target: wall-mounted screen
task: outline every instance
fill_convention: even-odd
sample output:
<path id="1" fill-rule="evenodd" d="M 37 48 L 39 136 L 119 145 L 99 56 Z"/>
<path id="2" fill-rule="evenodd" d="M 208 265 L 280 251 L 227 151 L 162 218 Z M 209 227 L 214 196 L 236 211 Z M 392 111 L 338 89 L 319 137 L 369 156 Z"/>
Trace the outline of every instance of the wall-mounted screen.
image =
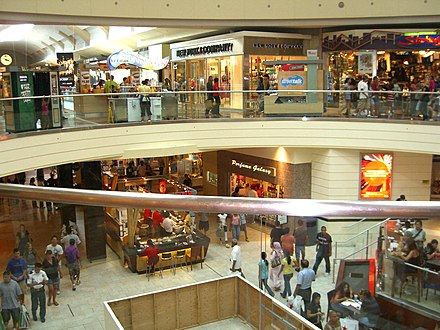
<path id="1" fill-rule="evenodd" d="M 392 164 L 393 156 L 390 154 L 362 154 L 360 174 L 360 199 L 391 199 L 391 186 Z"/>

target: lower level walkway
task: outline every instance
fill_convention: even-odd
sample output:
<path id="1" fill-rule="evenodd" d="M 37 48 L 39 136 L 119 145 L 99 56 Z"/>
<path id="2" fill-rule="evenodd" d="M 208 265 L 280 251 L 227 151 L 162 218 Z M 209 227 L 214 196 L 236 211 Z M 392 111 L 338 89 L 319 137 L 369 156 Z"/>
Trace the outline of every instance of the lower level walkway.
<path id="1" fill-rule="evenodd" d="M 193 272 L 178 268 L 175 277 L 170 271 L 165 271 L 163 279 L 157 274 L 148 281 L 145 275 L 136 274 L 123 267 L 119 258 L 108 247 L 106 260 L 90 262 L 85 259 L 85 248 L 81 248 L 82 260 L 81 282 L 76 291 L 72 291 L 66 268 L 62 267 L 64 275 L 61 281 L 61 293 L 58 297 L 59 306 L 47 306 L 46 324 L 39 321 L 32 322 L 32 329 L 104 329 L 103 301 L 115 299 L 202 281 L 212 279 L 229 274 L 231 249 L 219 244 L 215 236 L 215 230 L 216 226 L 212 217 L 208 234 L 211 238 L 211 242 L 203 269 L 199 265 L 195 265 Z M 15 245 L 15 235 L 20 224 L 24 224 L 31 235 L 35 247 L 41 257 L 52 235 L 60 233 L 61 221 L 59 211 L 48 212 L 47 208 L 41 209 L 33 209 L 30 201 L 3 200 L 0 205 L 0 270 L 5 270 L 8 259 L 12 256 L 12 250 Z M 242 239 L 239 243 L 242 248 L 243 270 L 246 277 L 254 284 L 258 284 L 258 263 L 261 249 L 266 247 L 269 252 L 269 236 L 255 229 L 249 227 L 248 231 L 250 243 Z M 332 278 L 323 275 L 324 268 L 322 264 L 312 290 L 322 293 L 322 310 L 326 310 L 327 306 L 325 294 L 332 286 Z M 307 247 L 307 253 L 313 265 L 314 259 L 314 247 Z M 30 294 L 26 293 L 26 305 L 30 311 Z M 296 284 L 296 275 L 291 282 L 293 288 Z M 284 302 L 278 292 L 276 298 Z M 80 229 L 80 237 L 83 241 L 82 233 Z M 259 228 L 256 224 L 250 227 Z"/>

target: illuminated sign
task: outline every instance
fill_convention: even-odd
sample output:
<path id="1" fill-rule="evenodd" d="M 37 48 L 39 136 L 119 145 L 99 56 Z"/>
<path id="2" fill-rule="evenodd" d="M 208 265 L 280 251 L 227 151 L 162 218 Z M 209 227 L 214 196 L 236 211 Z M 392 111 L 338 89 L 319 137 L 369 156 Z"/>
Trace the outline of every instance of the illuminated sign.
<path id="1" fill-rule="evenodd" d="M 296 44 L 278 43 L 280 44 L 272 43 L 253 43 L 252 46 L 254 48 L 276 49 L 302 49 L 304 45 L 300 44 Z"/>
<path id="2" fill-rule="evenodd" d="M 225 52 L 232 52 L 233 50 L 233 43 L 222 43 L 224 44 L 219 44 L 203 46 L 196 47 L 179 50 L 176 51 L 176 56 L 179 57 L 194 56 L 199 55 L 216 53 Z"/>
<path id="3" fill-rule="evenodd" d="M 285 77 L 281 78 L 280 82 L 283 87 L 294 86 L 303 86 L 305 81 L 304 82 L 304 78 L 297 74 L 292 77 Z"/>
<path id="4" fill-rule="evenodd" d="M 168 65 L 169 61 L 169 56 L 162 59 L 156 60 L 152 60 L 145 57 L 137 53 L 129 51 L 124 51 L 122 50 L 117 52 L 110 55 L 107 59 L 107 64 L 109 69 L 113 70 L 117 68 L 121 65 L 133 65 L 144 69 L 153 70 L 160 70 L 164 68 Z"/>
<path id="5" fill-rule="evenodd" d="M 392 163 L 393 156 L 390 154 L 363 154 L 361 162 L 360 191 L 360 199 L 390 199 L 391 195 L 391 185 Z"/>
<path id="6" fill-rule="evenodd" d="M 440 35 L 436 34 L 433 35 L 429 34 L 414 34 L 416 35 L 401 36 L 396 39 L 396 44 L 400 47 L 404 48 L 419 49 L 423 49 L 440 48 Z"/>
<path id="7" fill-rule="evenodd" d="M 304 71 L 305 69 L 305 65 L 303 64 L 285 64 L 281 65 L 281 70 L 284 71 Z"/>
<path id="8" fill-rule="evenodd" d="M 251 171 L 265 174 L 269 176 L 275 177 L 276 175 L 276 169 L 272 167 L 268 167 L 255 164 L 251 164 L 240 161 L 238 161 L 234 159 L 232 159 L 231 164 L 232 165 L 237 167 L 241 169 L 243 168 Z"/>

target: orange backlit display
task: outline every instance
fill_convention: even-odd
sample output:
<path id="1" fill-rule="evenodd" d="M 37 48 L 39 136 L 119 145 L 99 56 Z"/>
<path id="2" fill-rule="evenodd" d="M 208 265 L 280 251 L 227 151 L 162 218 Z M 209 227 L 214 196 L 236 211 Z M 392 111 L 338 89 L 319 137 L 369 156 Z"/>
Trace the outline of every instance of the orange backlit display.
<path id="1" fill-rule="evenodd" d="M 362 154 L 361 167 L 360 190 L 360 199 L 390 199 L 391 195 L 391 185 L 392 163 L 392 154 Z"/>

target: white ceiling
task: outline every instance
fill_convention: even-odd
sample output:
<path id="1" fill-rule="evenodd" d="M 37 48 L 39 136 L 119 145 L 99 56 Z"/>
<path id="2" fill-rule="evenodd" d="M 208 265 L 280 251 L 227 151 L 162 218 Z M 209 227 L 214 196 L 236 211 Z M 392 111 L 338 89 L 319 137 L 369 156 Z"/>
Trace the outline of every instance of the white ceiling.
<path id="1" fill-rule="evenodd" d="M 213 30 L 201 29 L 195 29 L 140 27 L 88 26 L 18 25 L 14 26 L 8 25 L 0 25 L 0 53 L 21 54 L 25 55 L 27 64 L 42 62 L 46 59 L 50 62 L 56 61 L 56 52 L 74 52 L 75 59 L 88 58 L 102 55 L 106 56 L 121 49 L 128 50 L 135 50 L 156 44 L 187 40 L 193 36 L 213 32 Z"/>

